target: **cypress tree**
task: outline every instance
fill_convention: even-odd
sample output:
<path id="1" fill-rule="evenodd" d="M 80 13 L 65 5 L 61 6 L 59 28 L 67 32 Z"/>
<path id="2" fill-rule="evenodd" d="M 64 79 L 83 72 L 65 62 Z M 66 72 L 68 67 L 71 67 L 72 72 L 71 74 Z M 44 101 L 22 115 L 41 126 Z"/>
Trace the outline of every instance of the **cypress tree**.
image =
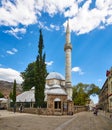
<path id="1" fill-rule="evenodd" d="M 44 103 L 44 96 L 45 98 L 44 93 L 45 85 L 47 72 L 46 68 L 45 59 L 46 56 L 45 53 L 43 54 L 44 45 L 43 42 L 43 37 L 41 29 L 39 32 L 40 32 L 38 47 L 38 54 L 36 59 L 35 74 L 35 102 L 37 107 L 43 107 Z"/>
<path id="2" fill-rule="evenodd" d="M 13 101 L 14 106 L 16 102 L 16 80 L 14 80 L 13 89 L 13 100 L 12 98 Z"/>
<path id="3" fill-rule="evenodd" d="M 10 99 L 14 100 L 13 99 L 13 93 L 11 91 L 9 95 Z"/>

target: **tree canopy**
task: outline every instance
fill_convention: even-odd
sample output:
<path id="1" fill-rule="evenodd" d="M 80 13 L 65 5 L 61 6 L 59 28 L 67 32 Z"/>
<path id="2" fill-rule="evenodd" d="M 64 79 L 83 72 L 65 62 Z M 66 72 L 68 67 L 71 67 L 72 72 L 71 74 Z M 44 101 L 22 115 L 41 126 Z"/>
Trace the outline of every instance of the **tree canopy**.
<path id="1" fill-rule="evenodd" d="M 46 56 L 44 52 L 43 54 L 43 51 L 44 47 L 43 40 L 42 30 L 38 31 L 40 32 L 38 46 L 38 54 L 35 62 L 28 64 L 28 65 L 25 71 L 20 73 L 22 74 L 21 75 L 24 80 L 22 84 L 24 92 L 25 91 L 31 89 L 34 85 L 35 87 L 35 98 L 36 106 L 43 106 L 44 102 L 44 92 L 46 80 L 47 72 L 45 61 Z"/>
<path id="2" fill-rule="evenodd" d="M 16 80 L 14 80 L 13 89 L 13 96 L 12 101 L 13 99 L 13 104 L 17 103 L 16 102 Z"/>
<path id="3" fill-rule="evenodd" d="M 94 84 L 87 84 L 79 83 L 75 86 L 73 86 L 73 100 L 75 105 L 86 105 L 87 101 L 90 100 L 90 96 L 92 95 L 95 96 L 93 95 L 98 95 L 98 93 L 100 89 L 99 87 Z"/>
<path id="4" fill-rule="evenodd" d="M 38 53 L 36 61 L 35 72 L 35 98 L 36 106 L 41 107 L 44 105 L 44 92 L 46 79 L 47 73 L 45 61 L 45 53 L 43 53 L 44 44 L 43 43 L 43 37 L 41 29 L 40 32 L 38 47 Z"/>
<path id="5" fill-rule="evenodd" d="M 22 74 L 21 75 L 24 80 L 22 84 L 24 92 L 25 91 L 31 89 L 34 85 L 35 87 L 35 70 L 36 62 L 33 62 L 29 64 L 28 65 L 25 71 L 20 73 Z"/>
<path id="6" fill-rule="evenodd" d="M 3 98 L 4 96 L 1 91 L 0 93 L 0 98 Z"/>

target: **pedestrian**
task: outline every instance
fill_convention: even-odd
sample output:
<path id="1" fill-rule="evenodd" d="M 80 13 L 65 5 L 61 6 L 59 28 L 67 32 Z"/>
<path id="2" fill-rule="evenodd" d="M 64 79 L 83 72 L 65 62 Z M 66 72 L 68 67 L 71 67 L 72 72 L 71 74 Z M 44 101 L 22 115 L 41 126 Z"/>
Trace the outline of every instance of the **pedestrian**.
<path id="1" fill-rule="evenodd" d="M 96 107 L 94 110 L 94 113 L 97 117 L 98 111 L 98 109 Z"/>
<path id="2" fill-rule="evenodd" d="M 21 104 L 19 109 L 22 114 L 23 109 L 23 105 Z"/>
<path id="3" fill-rule="evenodd" d="M 16 105 L 15 103 L 13 108 L 14 114 L 16 111 Z"/>

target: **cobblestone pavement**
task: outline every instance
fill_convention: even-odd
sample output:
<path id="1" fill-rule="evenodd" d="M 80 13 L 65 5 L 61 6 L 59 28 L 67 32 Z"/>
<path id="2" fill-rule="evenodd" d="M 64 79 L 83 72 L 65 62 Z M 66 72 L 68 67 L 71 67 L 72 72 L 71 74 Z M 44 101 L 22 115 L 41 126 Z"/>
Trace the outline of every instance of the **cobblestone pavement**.
<path id="1" fill-rule="evenodd" d="M 91 112 L 83 112 L 75 114 L 72 116 L 42 116 L 29 114 L 21 113 L 16 113 L 4 111 L 0 111 L 0 130 L 112 130 L 112 120 L 111 120 L 107 118 L 103 115 L 99 113 L 98 116 L 93 115 L 93 113 Z"/>
<path id="2" fill-rule="evenodd" d="M 67 125 L 65 125 L 63 130 L 112 130 L 112 120 L 111 120 L 107 118 L 104 117 L 106 116 L 103 116 L 99 113 L 97 116 L 95 115 L 91 112 L 81 112 L 83 113 L 78 113 L 77 116 L 78 117 L 73 119 L 75 120 L 70 121 L 72 122 Z"/>
<path id="3" fill-rule="evenodd" d="M 15 113 L 7 111 L 1 110 L 0 111 L 0 130 L 53 130 L 65 122 L 71 119 L 72 118 L 74 117 L 72 116 L 45 116 L 33 114 L 21 113 L 17 113 L 17 112 Z"/>

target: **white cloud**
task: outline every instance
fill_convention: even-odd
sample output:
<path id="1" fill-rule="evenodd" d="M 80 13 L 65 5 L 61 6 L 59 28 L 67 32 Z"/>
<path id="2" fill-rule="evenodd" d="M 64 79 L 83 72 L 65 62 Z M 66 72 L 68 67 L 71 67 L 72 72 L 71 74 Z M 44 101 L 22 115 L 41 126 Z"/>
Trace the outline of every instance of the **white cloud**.
<path id="1" fill-rule="evenodd" d="M 72 72 L 79 73 L 79 75 L 83 75 L 84 73 L 81 69 L 80 67 L 73 67 L 72 70 Z"/>
<path id="2" fill-rule="evenodd" d="M 15 54 L 15 53 L 9 50 L 6 51 L 6 52 L 11 55 Z"/>
<path id="3" fill-rule="evenodd" d="M 64 12 L 64 16 L 66 17 L 70 17 L 68 18 L 73 17 L 78 13 L 78 4 L 74 2 L 74 4 L 72 4 L 70 8 L 66 11 Z"/>
<path id="4" fill-rule="evenodd" d="M 74 2 L 74 0 L 69 0 L 71 1 L 67 0 L 45 0 L 47 1 L 41 0 L 36 0 L 37 2 L 36 9 L 42 11 L 42 9 L 45 13 L 46 12 L 51 16 L 52 16 L 60 12 L 61 13 L 63 13 L 64 12 L 66 8 L 70 7 Z"/>
<path id="5" fill-rule="evenodd" d="M 72 31 L 77 33 L 78 35 L 88 33 L 93 30 L 97 28 L 100 29 L 104 29 L 105 27 L 106 26 L 112 24 L 112 0 L 96 0 L 95 6 L 91 8 L 89 7 L 93 4 L 93 0 L 69 0 L 71 1 L 65 0 L 58 1 L 56 0 L 46 0 L 46 2 L 43 0 L 40 2 L 40 0 L 38 0 L 37 4 L 39 4 L 37 7 L 38 8 L 40 9 L 41 12 L 43 10 L 45 12 L 47 12 L 50 16 L 54 17 L 53 16 L 58 13 L 65 15 L 63 16 L 69 18 L 71 29 Z M 66 27 L 66 22 L 63 23 L 64 27 Z M 39 5 L 42 6 L 39 8 Z M 52 28 L 54 27 L 52 26 L 51 26 Z"/>
<path id="6" fill-rule="evenodd" d="M 13 52 L 17 52 L 19 51 L 15 48 L 13 48 L 12 50 Z"/>
<path id="7" fill-rule="evenodd" d="M 0 9 L 0 25 L 13 26 L 17 26 L 19 24 L 26 25 L 26 26 L 30 24 L 33 24 L 37 22 L 37 18 L 36 13 L 38 13 L 38 11 L 35 11 L 35 0 L 16 0 L 12 2 L 10 1 L 2 0 L 1 5 L 2 3 L 2 7 Z"/>
<path id="8" fill-rule="evenodd" d="M 15 48 L 12 48 L 12 50 L 8 50 L 5 52 L 11 55 L 13 55 L 17 52 L 19 51 Z"/>
<path id="9" fill-rule="evenodd" d="M 11 28 L 11 30 L 7 30 L 3 32 L 8 33 L 14 36 L 18 39 L 22 38 L 17 35 L 21 34 L 25 34 L 26 33 L 26 29 L 24 28 Z"/>
<path id="10" fill-rule="evenodd" d="M 55 62 L 51 61 L 49 62 L 45 62 L 47 66 L 50 66 Z"/>
<path id="11" fill-rule="evenodd" d="M 59 16 L 69 19 L 71 28 L 72 31 L 77 33 L 78 35 L 88 33 L 93 30 L 97 28 L 99 29 L 103 29 L 107 26 L 112 24 L 112 0 L 96 0 L 95 3 L 94 7 L 91 8 L 91 5 L 93 5 L 93 1 L 95 0 L 15 0 L 14 2 L 3 0 L 2 0 L 0 10 L 0 25 L 10 26 L 13 27 L 11 30 L 6 31 L 6 32 L 11 34 L 17 38 L 18 38 L 17 32 L 19 31 L 19 32 L 24 34 L 25 33 L 24 31 L 26 30 L 20 30 L 14 29 L 14 27 L 18 27 L 18 25 L 22 25 L 26 27 L 27 26 L 31 24 L 39 23 L 40 22 L 41 23 L 42 21 L 39 21 L 42 16 L 43 12 L 44 13 L 50 14 L 48 15 L 52 17 L 55 16 L 57 13 L 62 15 Z M 47 24 L 46 21 L 45 21 L 42 26 L 44 28 L 48 30 L 50 30 L 46 24 Z M 55 25 L 53 28 L 53 26 L 51 26 L 52 30 L 54 28 L 58 31 L 59 27 Z M 63 24 L 65 28 L 66 26 L 66 20 L 64 23 L 60 23 Z"/>
<path id="12" fill-rule="evenodd" d="M 77 0 L 77 3 L 80 3 L 85 0 Z"/>
<path id="13" fill-rule="evenodd" d="M 110 25 L 112 24 L 112 1 L 110 0 L 96 0 L 95 7 L 92 9 L 90 9 L 90 5 L 92 4 L 93 0 L 88 0 L 81 6 L 83 7 L 78 7 L 78 11 L 77 11 L 75 16 L 71 18 L 70 19 L 69 21 L 71 26 L 71 30 L 77 33 L 78 35 L 81 34 L 89 33 L 91 31 L 97 28 L 102 29 L 106 28 L 105 27 L 105 26 Z M 66 22 L 62 25 L 64 25 L 65 28 L 66 26 Z M 69 16 L 69 14 L 66 16 L 71 17 L 71 13 Z M 66 11 L 65 14 L 67 13 Z"/>
<path id="14" fill-rule="evenodd" d="M 50 31 L 52 30 L 48 27 L 44 25 L 46 24 L 43 22 L 38 21 L 39 28 L 44 28 L 46 30 Z"/>
<path id="15" fill-rule="evenodd" d="M 22 77 L 21 77 L 19 72 L 13 69 L 9 68 L 0 68 L 0 80 L 2 80 L 12 82 L 13 82 L 15 78 L 17 83 L 22 83 L 23 80 Z"/>
<path id="16" fill-rule="evenodd" d="M 56 25 L 50 24 L 50 28 L 53 29 L 58 30 L 56 31 L 60 30 L 60 27 Z"/>

